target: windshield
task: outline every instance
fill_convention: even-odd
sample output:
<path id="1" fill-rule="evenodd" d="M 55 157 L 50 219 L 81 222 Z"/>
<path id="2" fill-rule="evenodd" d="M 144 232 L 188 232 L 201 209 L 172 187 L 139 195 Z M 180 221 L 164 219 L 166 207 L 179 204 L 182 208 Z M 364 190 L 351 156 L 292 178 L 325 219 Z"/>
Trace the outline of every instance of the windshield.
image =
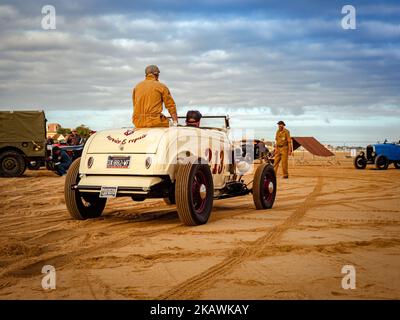
<path id="1" fill-rule="evenodd" d="M 226 116 L 203 116 L 201 119 L 200 124 L 200 128 L 213 128 L 226 129 L 227 122 L 229 118 Z M 186 121 L 186 117 L 178 117 L 179 119 L 179 124 L 183 126 L 187 125 L 186 124 L 185 119 Z M 168 118 L 172 121 L 170 117 Z"/>

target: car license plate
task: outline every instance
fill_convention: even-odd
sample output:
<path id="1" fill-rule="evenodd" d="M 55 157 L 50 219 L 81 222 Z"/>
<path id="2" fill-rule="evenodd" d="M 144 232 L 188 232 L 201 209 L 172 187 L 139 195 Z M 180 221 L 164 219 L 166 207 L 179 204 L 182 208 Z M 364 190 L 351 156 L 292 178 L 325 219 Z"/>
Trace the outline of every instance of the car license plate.
<path id="1" fill-rule="evenodd" d="M 129 168 L 130 162 L 130 156 L 108 156 L 107 164 L 107 168 L 122 168 L 124 169 Z"/>
<path id="2" fill-rule="evenodd" d="M 102 186 L 101 188 L 99 197 L 102 198 L 115 198 L 117 194 L 117 191 L 118 187 Z"/>

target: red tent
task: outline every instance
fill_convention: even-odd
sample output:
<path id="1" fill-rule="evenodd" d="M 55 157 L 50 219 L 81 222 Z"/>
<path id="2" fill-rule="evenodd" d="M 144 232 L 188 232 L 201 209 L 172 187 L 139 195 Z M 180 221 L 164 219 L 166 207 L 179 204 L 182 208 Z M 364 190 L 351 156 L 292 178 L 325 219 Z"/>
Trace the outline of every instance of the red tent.
<path id="1" fill-rule="evenodd" d="M 313 137 L 292 137 L 293 151 L 295 150 L 301 146 L 303 147 L 312 154 L 316 156 L 327 157 L 335 156 L 331 151 L 326 148 L 317 140 Z"/>

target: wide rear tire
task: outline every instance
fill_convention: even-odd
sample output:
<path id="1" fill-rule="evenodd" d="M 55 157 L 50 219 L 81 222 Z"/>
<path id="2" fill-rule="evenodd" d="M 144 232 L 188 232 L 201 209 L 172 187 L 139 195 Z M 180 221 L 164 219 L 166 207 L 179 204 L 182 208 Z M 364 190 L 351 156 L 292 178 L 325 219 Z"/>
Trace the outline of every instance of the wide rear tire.
<path id="1" fill-rule="evenodd" d="M 9 151 L 5 151 L 0 154 L 0 176 L 7 177 L 17 177 L 22 175 L 25 171 L 27 166 L 23 155 L 20 153 L 16 151 L 12 150 L 7 150 Z"/>
<path id="2" fill-rule="evenodd" d="M 252 189 L 253 196 L 253 200 L 257 210 L 268 209 L 272 208 L 275 200 L 276 195 L 277 185 L 276 177 L 273 166 L 270 164 L 265 163 L 258 166 L 254 175 L 253 184 L 253 191 Z"/>
<path id="3" fill-rule="evenodd" d="M 191 226 L 205 224 L 208 220 L 212 211 L 213 201 L 213 180 L 209 165 L 207 164 L 190 163 L 179 165 L 176 176 L 175 197 L 179 217 L 183 224 Z"/>
<path id="4" fill-rule="evenodd" d="M 79 220 L 83 220 L 87 219 L 100 217 L 105 207 L 107 198 L 99 198 L 99 195 L 95 193 L 92 194 L 88 193 L 82 193 L 77 190 L 73 190 L 72 186 L 78 184 L 80 179 L 79 177 L 79 173 L 80 157 L 73 162 L 69 168 L 67 173 L 65 182 L 64 191 L 65 202 L 68 210 L 72 218 Z"/>

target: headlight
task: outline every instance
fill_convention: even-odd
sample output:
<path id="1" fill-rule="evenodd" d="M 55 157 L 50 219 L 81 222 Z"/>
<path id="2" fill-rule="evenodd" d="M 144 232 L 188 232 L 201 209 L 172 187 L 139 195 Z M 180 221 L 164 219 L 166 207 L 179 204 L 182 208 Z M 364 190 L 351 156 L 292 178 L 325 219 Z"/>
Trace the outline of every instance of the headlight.
<path id="1" fill-rule="evenodd" d="M 152 159 L 151 157 L 147 157 L 145 161 L 145 168 L 148 169 L 149 169 L 152 163 Z"/>

